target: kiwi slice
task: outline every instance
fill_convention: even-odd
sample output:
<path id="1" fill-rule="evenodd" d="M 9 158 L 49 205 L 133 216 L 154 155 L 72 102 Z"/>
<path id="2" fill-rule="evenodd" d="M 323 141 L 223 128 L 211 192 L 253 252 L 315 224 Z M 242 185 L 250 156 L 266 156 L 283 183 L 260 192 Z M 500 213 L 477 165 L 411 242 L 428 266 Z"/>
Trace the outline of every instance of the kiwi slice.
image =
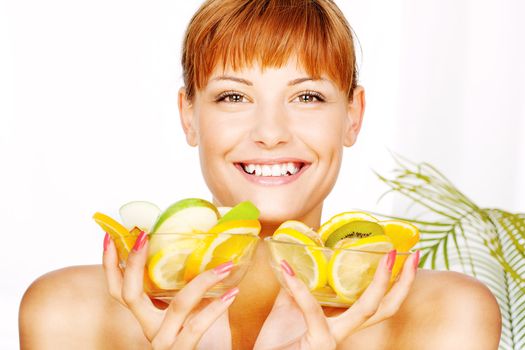
<path id="1" fill-rule="evenodd" d="M 354 238 L 359 239 L 379 235 L 384 235 L 384 231 L 382 227 L 377 223 L 371 221 L 367 221 L 355 220 L 357 221 L 352 221 L 342 226 L 329 235 L 325 243 L 326 247 L 332 248 L 341 240 L 350 238 Z"/>

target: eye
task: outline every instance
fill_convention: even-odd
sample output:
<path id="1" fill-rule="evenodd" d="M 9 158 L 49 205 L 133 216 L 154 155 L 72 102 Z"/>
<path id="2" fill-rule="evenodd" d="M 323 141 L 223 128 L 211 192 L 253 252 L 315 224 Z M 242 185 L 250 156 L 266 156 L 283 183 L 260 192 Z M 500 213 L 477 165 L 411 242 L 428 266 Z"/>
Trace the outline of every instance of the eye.
<path id="1" fill-rule="evenodd" d="M 326 101 L 325 100 L 323 96 L 319 93 L 314 91 L 306 91 L 301 94 L 298 97 L 302 103 L 322 102 Z"/>
<path id="2" fill-rule="evenodd" d="M 234 91 L 226 91 L 216 96 L 215 102 L 239 103 L 240 103 L 244 102 L 241 100 L 246 99 L 246 96 L 238 92 Z"/>

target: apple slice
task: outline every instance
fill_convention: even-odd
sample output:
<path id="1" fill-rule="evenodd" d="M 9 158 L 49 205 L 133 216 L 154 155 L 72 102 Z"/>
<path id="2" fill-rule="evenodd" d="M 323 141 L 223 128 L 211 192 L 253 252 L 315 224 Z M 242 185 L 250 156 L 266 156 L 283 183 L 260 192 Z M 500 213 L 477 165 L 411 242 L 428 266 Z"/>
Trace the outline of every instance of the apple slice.
<path id="1" fill-rule="evenodd" d="M 164 211 L 158 218 L 153 226 L 152 233 L 181 233 L 206 232 L 215 225 L 220 217 L 220 214 L 215 206 L 211 203 L 205 200 L 196 198 L 187 198 L 179 201 L 173 204 Z"/>
<path id="2" fill-rule="evenodd" d="M 153 226 L 158 217 L 161 212 L 160 208 L 154 204 L 146 201 L 133 201 L 128 203 L 127 203 L 120 207 L 119 212 L 123 225 L 129 230 L 134 229 L 132 228 L 137 227 L 145 231 L 149 232 Z"/>
<path id="3" fill-rule="evenodd" d="M 217 207 L 218 212 L 219 211 L 221 218 L 228 212 L 233 208 L 231 207 Z"/>
<path id="4" fill-rule="evenodd" d="M 234 221 L 243 220 L 258 220 L 260 213 L 255 205 L 249 201 L 245 201 L 240 203 L 224 214 L 220 219 L 218 225 L 228 221 L 236 220 Z"/>

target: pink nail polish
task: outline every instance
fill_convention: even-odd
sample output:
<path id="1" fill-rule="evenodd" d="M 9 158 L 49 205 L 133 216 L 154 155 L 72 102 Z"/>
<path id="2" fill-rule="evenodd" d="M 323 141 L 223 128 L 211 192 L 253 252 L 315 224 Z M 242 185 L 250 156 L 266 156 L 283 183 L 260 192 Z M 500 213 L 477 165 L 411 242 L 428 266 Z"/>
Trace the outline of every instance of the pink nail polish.
<path id="1" fill-rule="evenodd" d="M 389 271 L 391 272 L 393 268 L 395 261 L 397 253 L 397 251 L 395 250 L 393 250 L 388 253 L 387 263 L 386 264 Z"/>
<path id="2" fill-rule="evenodd" d="M 133 251 L 136 252 L 140 251 L 146 242 L 147 238 L 147 236 L 145 232 L 143 231 L 141 231 L 137 238 L 133 247 Z"/>
<path id="3" fill-rule="evenodd" d="M 282 260 L 280 266 L 281 264 L 281 268 L 290 276 L 295 276 L 295 273 L 291 266 L 288 264 L 286 260 Z"/>
<path id="4" fill-rule="evenodd" d="M 420 258 L 420 252 L 418 249 L 415 254 L 415 259 L 413 261 L 413 266 L 415 270 L 417 270 Z"/>
<path id="5" fill-rule="evenodd" d="M 233 262 L 231 261 L 224 263 L 214 268 L 214 272 L 218 275 L 224 274 L 232 270 L 234 266 Z"/>
<path id="6" fill-rule="evenodd" d="M 104 251 L 107 251 L 108 246 L 110 242 L 110 237 L 108 233 L 106 232 L 104 237 L 103 248 Z"/>
<path id="7" fill-rule="evenodd" d="M 228 301 L 235 297 L 239 292 L 240 291 L 238 287 L 236 287 L 231 289 L 221 296 L 221 301 L 224 302 Z"/>

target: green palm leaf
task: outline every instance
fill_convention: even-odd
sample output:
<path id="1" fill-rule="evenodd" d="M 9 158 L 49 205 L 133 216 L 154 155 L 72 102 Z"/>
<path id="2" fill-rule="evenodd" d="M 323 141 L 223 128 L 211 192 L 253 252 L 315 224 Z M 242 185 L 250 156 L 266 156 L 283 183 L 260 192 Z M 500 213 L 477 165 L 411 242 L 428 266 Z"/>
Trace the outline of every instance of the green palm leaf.
<path id="1" fill-rule="evenodd" d="M 398 194 L 408 198 L 410 203 L 406 217 L 381 215 L 391 218 L 409 221 L 420 227 L 421 239 L 417 248 L 421 250 L 420 266 L 435 269 L 443 269 L 459 271 L 476 277 L 490 288 L 498 301 L 502 313 L 503 323 L 500 349 L 525 349 L 525 214 L 516 214 L 499 209 L 481 208 L 455 187 L 439 170 L 427 163 L 415 163 L 397 155 L 393 155 L 398 167 L 393 172 L 393 176 L 389 178 L 376 173 L 380 180 L 391 188 L 380 199 L 389 194 Z"/>

